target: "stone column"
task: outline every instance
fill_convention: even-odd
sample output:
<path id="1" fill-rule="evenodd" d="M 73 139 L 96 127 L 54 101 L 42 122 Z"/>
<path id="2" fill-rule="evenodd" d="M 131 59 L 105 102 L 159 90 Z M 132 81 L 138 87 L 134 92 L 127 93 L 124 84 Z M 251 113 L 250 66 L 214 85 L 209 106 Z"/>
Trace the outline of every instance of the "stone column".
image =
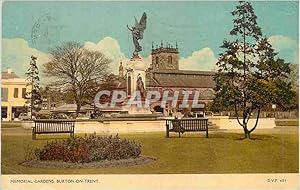
<path id="1" fill-rule="evenodd" d="M 146 65 L 143 61 L 141 57 L 138 55 L 134 55 L 130 60 L 128 64 L 127 71 L 127 77 L 126 75 L 127 83 L 127 89 L 128 99 L 133 93 L 133 92 L 137 91 L 137 81 L 139 77 L 141 77 L 144 85 L 144 89 L 146 90 Z M 133 105 L 128 109 L 129 114 L 151 114 L 150 108 L 138 108 L 137 105 Z M 144 105 L 144 103 L 141 104 Z"/>
<path id="2" fill-rule="evenodd" d="M 9 105 L 7 107 L 7 120 L 10 121 L 12 120 L 12 107 L 13 106 Z"/>
<path id="3" fill-rule="evenodd" d="M 127 74 L 126 79 L 127 77 L 127 93 L 131 95 L 137 88 L 137 82 L 138 76 L 141 76 L 144 84 L 144 88 L 146 89 L 146 74 L 145 69 L 146 71 L 146 66 L 142 60 L 142 58 L 137 55 L 138 56 L 133 56 L 130 60 L 128 64 L 127 70 Z"/>

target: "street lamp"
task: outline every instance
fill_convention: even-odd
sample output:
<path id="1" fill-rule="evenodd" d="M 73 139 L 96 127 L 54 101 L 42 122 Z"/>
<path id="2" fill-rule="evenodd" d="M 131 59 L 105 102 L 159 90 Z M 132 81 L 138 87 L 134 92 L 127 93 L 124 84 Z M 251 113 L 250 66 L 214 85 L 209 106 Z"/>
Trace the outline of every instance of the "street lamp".
<path id="1" fill-rule="evenodd" d="M 275 114 L 276 104 L 272 104 L 273 114 L 275 119 Z"/>

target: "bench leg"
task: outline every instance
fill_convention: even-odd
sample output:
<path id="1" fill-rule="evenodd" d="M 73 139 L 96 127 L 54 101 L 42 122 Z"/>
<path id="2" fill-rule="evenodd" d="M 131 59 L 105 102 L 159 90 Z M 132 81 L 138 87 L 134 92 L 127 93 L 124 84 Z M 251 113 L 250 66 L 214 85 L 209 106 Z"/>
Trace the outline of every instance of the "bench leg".
<path id="1" fill-rule="evenodd" d="M 170 127 L 166 126 L 166 138 L 169 138 L 169 128 Z"/>
<path id="2" fill-rule="evenodd" d="M 181 136 L 180 135 L 180 131 L 178 134 L 179 134 L 179 139 Z"/>
<path id="3" fill-rule="evenodd" d="M 35 134 L 36 128 L 34 128 L 36 127 L 32 128 L 32 140 L 35 140 L 36 138 L 36 132 Z"/>
<path id="4" fill-rule="evenodd" d="M 206 130 L 206 138 L 208 138 L 208 127 Z"/>
<path id="5" fill-rule="evenodd" d="M 74 138 L 74 133 L 70 133 L 70 137 L 73 138 Z"/>

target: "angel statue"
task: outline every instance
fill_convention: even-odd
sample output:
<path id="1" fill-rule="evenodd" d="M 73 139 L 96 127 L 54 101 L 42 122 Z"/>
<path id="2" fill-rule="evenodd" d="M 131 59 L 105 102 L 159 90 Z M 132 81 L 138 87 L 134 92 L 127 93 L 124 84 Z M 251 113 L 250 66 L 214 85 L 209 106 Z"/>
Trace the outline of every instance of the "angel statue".
<path id="1" fill-rule="evenodd" d="M 139 91 L 140 91 L 142 99 L 143 98 L 145 97 L 145 92 L 144 83 L 143 83 L 141 75 L 139 74 L 137 78 L 138 78 L 137 81 L 136 87 L 137 85 L 136 89 Z"/>
<path id="2" fill-rule="evenodd" d="M 134 25 L 131 29 L 127 24 L 127 28 L 132 32 L 133 41 L 135 48 L 135 50 L 133 54 L 136 55 L 138 54 L 138 52 L 142 51 L 142 48 L 139 43 L 138 40 L 143 39 L 143 33 L 146 28 L 146 21 L 147 17 L 145 12 L 144 12 L 141 18 L 139 24 L 134 16 L 135 20 L 135 27 Z"/>

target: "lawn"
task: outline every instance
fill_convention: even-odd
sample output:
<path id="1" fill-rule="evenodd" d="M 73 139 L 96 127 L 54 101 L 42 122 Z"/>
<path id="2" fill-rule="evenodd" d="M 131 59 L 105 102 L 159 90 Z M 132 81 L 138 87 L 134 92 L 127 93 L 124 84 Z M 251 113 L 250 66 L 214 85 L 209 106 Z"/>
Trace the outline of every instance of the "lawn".
<path id="1" fill-rule="evenodd" d="M 273 133 L 272 130 L 266 132 L 264 131 L 251 135 L 256 140 L 239 140 L 243 135 L 238 133 L 218 132 L 210 132 L 209 138 L 204 138 L 205 133 L 184 133 L 181 138 L 177 138 L 177 134 L 172 134 L 171 138 L 165 138 L 163 133 L 151 133 L 121 134 L 120 137 L 131 139 L 141 143 L 142 145 L 143 155 L 152 156 L 159 159 L 156 161 L 145 165 L 111 168 L 85 169 L 61 169 L 63 168 L 53 169 L 29 168 L 20 165 L 19 163 L 24 161 L 25 149 L 28 147 L 39 147 L 45 144 L 47 141 L 67 136 L 38 135 L 38 140 L 31 140 L 31 132 L 20 128 L 8 129 L 3 128 L 2 131 L 2 174 L 114 174 L 118 173 L 125 174 L 144 174 L 148 173 L 159 174 L 170 174 L 181 173 L 190 174 L 194 173 L 199 174 L 203 173 L 208 174 L 212 173 L 216 174 L 225 173 L 298 173 L 298 130 L 295 128 L 294 132 L 290 133 L 279 132 Z"/>
<path id="2" fill-rule="evenodd" d="M 21 123 L 19 122 L 1 122 L 1 128 L 10 128 L 21 127 Z"/>
<path id="3" fill-rule="evenodd" d="M 299 126 L 299 120 L 297 119 L 291 120 L 293 119 L 276 119 L 275 122 L 276 126 Z"/>

